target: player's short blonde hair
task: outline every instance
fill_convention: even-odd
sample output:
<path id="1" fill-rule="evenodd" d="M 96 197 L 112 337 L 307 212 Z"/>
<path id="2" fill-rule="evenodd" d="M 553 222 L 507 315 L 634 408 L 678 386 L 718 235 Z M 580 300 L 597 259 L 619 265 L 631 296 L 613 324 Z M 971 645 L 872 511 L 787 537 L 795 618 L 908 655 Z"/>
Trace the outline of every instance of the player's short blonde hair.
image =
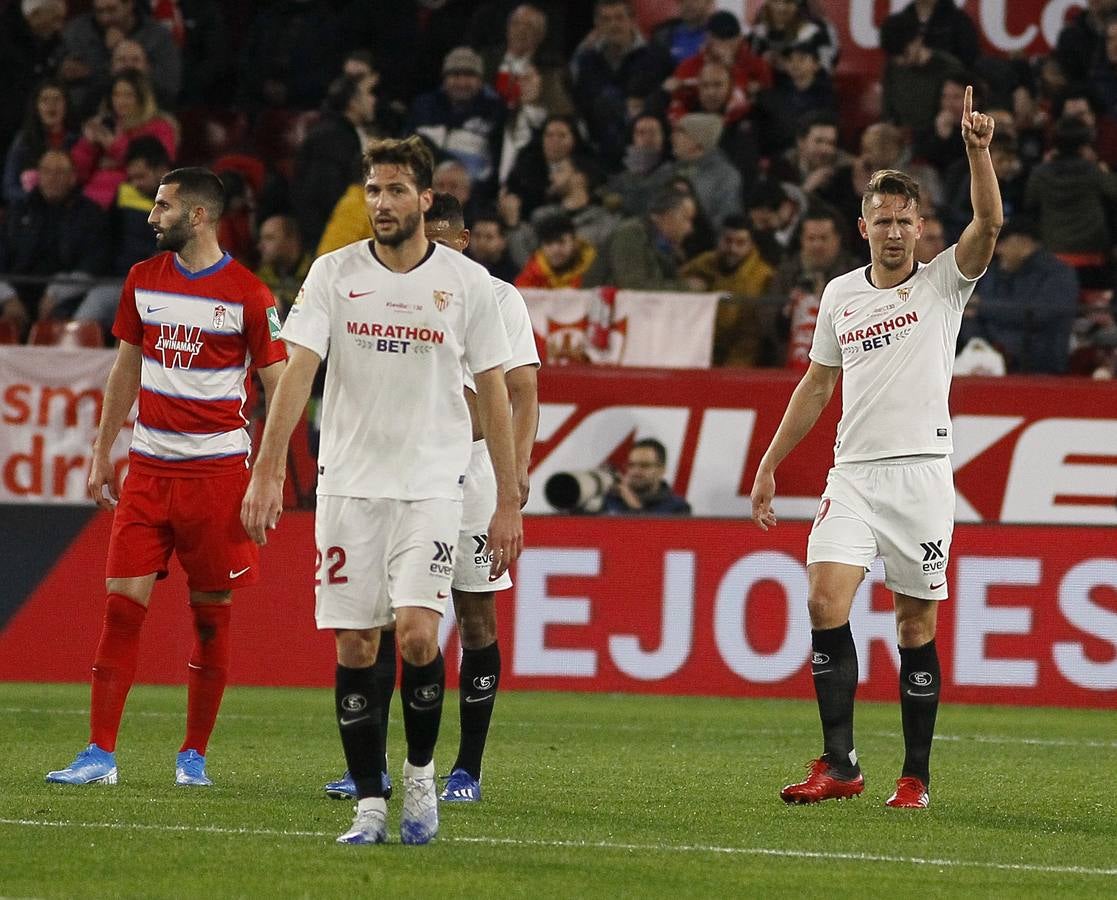
<path id="1" fill-rule="evenodd" d="M 919 182 L 900 170 L 882 169 L 873 173 L 863 194 L 862 203 L 862 216 L 866 217 L 873 197 L 879 195 L 889 195 L 905 197 L 918 208 L 921 201 Z"/>
<path id="2" fill-rule="evenodd" d="M 363 156 L 363 171 L 366 179 L 373 166 L 382 164 L 395 165 L 402 169 L 408 169 L 412 175 L 418 191 L 422 192 L 431 188 L 433 179 L 433 156 L 424 141 L 417 134 L 404 139 L 384 139 L 372 142 Z"/>

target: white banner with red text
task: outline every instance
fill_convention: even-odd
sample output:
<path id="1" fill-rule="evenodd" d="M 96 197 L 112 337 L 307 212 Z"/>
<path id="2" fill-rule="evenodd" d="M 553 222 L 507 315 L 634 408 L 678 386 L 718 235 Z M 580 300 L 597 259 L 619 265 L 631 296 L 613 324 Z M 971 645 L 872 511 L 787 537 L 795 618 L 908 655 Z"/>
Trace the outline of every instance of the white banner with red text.
<path id="1" fill-rule="evenodd" d="M 87 503 L 86 484 L 93 443 L 101 413 L 105 384 L 116 354 L 111 350 L 0 346 L 0 489 L 0 503 Z M 120 473 L 127 467 L 127 452 L 131 439 L 132 422 L 130 417 L 114 444 L 110 457 Z"/>
<path id="2" fill-rule="evenodd" d="M 585 362 L 626 366 L 652 366 L 664 368 L 710 368 L 719 293 L 650 292 L 597 288 L 592 289 L 522 289 L 545 366 Z"/>

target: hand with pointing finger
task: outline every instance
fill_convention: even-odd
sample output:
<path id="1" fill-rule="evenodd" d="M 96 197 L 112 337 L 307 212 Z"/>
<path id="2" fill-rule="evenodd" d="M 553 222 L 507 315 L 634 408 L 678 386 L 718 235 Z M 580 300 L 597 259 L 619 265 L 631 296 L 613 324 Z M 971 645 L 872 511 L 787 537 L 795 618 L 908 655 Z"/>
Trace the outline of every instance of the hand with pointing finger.
<path id="1" fill-rule="evenodd" d="M 973 111 L 973 86 L 967 86 L 965 94 L 961 125 L 963 139 L 968 150 L 985 150 L 989 148 L 994 129 L 995 121 L 991 116 Z"/>

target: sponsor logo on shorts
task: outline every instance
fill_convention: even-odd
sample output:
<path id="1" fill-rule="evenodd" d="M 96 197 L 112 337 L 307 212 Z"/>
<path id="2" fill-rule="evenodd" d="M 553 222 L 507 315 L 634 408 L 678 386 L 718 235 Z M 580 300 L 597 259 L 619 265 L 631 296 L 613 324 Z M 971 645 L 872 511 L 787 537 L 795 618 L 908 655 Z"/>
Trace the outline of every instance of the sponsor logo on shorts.
<path id="1" fill-rule="evenodd" d="M 928 586 L 932 590 L 937 590 L 943 587 L 946 583 L 945 580 L 937 584 L 932 583 Z"/>
<path id="2" fill-rule="evenodd" d="M 477 566 L 482 566 L 491 565 L 493 558 L 492 553 L 487 546 L 487 534 L 476 534 L 471 536 L 475 542 L 474 563 Z"/>
<path id="3" fill-rule="evenodd" d="M 229 578 L 234 579 L 239 577 L 249 571 L 252 566 L 248 566 L 238 571 L 229 570 Z"/>
<path id="4" fill-rule="evenodd" d="M 920 547 L 923 551 L 922 566 L 922 571 L 929 574 L 942 572 L 946 565 L 946 553 L 942 546 L 944 538 L 920 543 Z"/>
<path id="5" fill-rule="evenodd" d="M 438 541 L 434 541 L 435 551 L 429 570 L 431 574 L 442 576 L 452 576 L 453 572 L 453 546 L 445 542 Z"/>

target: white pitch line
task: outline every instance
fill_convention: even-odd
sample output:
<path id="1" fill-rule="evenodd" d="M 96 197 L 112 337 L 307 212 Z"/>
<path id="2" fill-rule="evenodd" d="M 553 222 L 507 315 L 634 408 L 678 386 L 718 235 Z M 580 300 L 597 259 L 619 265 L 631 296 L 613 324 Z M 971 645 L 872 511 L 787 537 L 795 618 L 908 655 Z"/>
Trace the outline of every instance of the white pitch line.
<path id="1" fill-rule="evenodd" d="M 1045 747 L 1079 747 L 1093 749 L 1117 749 L 1117 740 L 1057 738 L 1034 738 L 1014 736 L 935 734 L 934 741 L 963 743 L 967 742 Z M 0 707 L 0 714 L 57 715 L 88 716 L 88 709 Z M 735 730 L 730 723 L 721 730 L 736 734 L 787 736 L 790 732 L 786 729 L 748 728 Z M 659 725 L 642 725 L 638 723 L 618 723 L 607 726 L 612 731 L 655 731 L 661 735 L 662 731 Z M 553 727 L 556 723 L 519 719 L 501 722 L 500 726 L 506 728 Z M 143 711 L 127 712 L 129 717 L 169 718 L 182 719 L 184 712 Z M 267 716 L 222 712 L 221 719 L 250 720 L 271 719 Z M 865 731 L 858 734 L 869 737 L 900 738 L 903 734 L 893 731 Z M 582 722 L 564 722 L 562 728 L 600 728 L 598 724 Z M 804 728 L 794 733 L 815 734 L 813 729 Z"/>
<path id="2" fill-rule="evenodd" d="M 840 861 L 874 862 L 920 866 L 987 869 L 1002 871 L 1084 875 L 1088 876 L 1117 877 L 1117 868 L 1095 868 L 1076 866 L 1055 866 L 941 858 L 908 857 L 863 853 L 793 850 L 759 847 L 730 847 L 711 845 L 638 844 L 601 841 L 577 841 L 484 837 L 442 837 L 439 842 L 494 846 L 632 851 L 657 853 L 712 854 Z M 332 832 L 151 824 L 135 823 L 81 822 L 17 819 L 0 819 L 0 824 L 27 827 L 71 827 L 125 830 L 198 833 L 243 836 L 331 838 Z"/>

